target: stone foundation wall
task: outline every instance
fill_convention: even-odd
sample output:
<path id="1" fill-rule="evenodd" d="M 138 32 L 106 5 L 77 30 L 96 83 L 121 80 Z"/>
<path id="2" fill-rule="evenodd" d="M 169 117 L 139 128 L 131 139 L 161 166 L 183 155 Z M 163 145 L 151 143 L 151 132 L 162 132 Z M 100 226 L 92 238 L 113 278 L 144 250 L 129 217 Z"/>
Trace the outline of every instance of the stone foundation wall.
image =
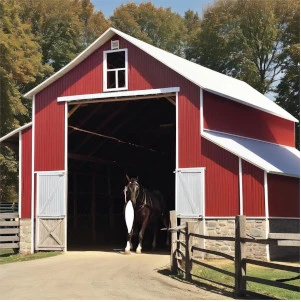
<path id="1" fill-rule="evenodd" d="M 195 233 L 204 234 L 208 236 L 235 237 L 235 219 L 205 219 L 205 224 L 202 219 L 185 219 L 181 218 L 181 224 L 183 224 L 187 221 L 197 221 Z M 200 239 L 196 238 L 192 240 L 194 245 L 202 246 L 202 242 L 204 248 L 228 254 L 234 256 L 235 254 L 235 241 L 219 240 L 212 240 L 206 239 L 205 242 Z M 247 218 L 246 225 L 246 233 L 255 238 L 260 239 L 266 239 L 266 219 L 253 219 Z M 268 250 L 266 245 L 254 243 L 247 243 L 246 246 L 247 257 L 249 258 L 261 260 L 268 260 Z M 199 257 L 203 256 L 207 259 L 212 258 L 223 258 L 221 257 L 207 253 L 194 252 L 194 256 Z M 180 240 L 184 240 L 184 235 L 180 236 Z M 205 229 L 203 232 L 203 225 Z"/>
<path id="2" fill-rule="evenodd" d="M 27 254 L 31 253 L 31 219 L 20 219 L 20 254 Z"/>

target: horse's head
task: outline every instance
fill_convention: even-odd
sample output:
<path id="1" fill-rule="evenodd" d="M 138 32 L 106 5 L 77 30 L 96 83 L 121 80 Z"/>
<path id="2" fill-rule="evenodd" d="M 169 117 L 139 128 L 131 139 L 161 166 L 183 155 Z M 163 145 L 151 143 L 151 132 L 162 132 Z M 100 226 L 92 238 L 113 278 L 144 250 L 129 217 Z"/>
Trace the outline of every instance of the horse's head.
<path id="1" fill-rule="evenodd" d="M 127 196 L 126 201 L 131 200 L 134 208 L 136 205 L 137 200 L 139 193 L 139 191 L 140 187 L 138 181 L 138 177 L 136 178 L 129 178 L 129 177 L 127 174 L 126 177 L 128 181 L 128 183 L 126 187 L 126 192 Z"/>

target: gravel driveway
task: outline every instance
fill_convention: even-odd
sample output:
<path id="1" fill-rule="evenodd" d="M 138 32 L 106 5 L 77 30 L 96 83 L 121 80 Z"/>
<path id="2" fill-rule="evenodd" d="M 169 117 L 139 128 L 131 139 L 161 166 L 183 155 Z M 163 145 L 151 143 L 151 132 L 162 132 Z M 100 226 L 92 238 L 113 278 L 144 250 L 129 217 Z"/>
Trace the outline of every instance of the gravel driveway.
<path id="1" fill-rule="evenodd" d="M 117 299 L 137 299 L 172 300 L 181 299 L 190 300 L 194 299 L 201 300 L 217 300 L 230 298 L 204 290 L 194 285 L 178 281 L 162 273 L 169 263 L 169 255 L 147 254 L 135 255 L 137 254 L 125 255 L 120 252 L 68 252 L 58 256 L 31 261 L 0 265 L 0 300 L 16 299 L 14 300 L 25 299 L 31 300 L 36 299 L 66 299 L 70 300 L 83 299 L 106 299 L 110 300 Z"/>

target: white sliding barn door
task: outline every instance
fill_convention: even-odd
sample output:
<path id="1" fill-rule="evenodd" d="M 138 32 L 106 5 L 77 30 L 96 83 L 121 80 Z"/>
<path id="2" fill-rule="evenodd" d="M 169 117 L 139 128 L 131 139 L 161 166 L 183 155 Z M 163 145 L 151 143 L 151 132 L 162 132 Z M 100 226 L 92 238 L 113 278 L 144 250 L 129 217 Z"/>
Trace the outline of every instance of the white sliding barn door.
<path id="1" fill-rule="evenodd" d="M 204 216 L 205 188 L 204 181 L 205 183 L 205 168 L 181 168 L 176 171 L 176 209 L 177 213 L 181 216 L 192 217 L 197 217 Z"/>
<path id="2" fill-rule="evenodd" d="M 37 205 L 36 212 L 37 210 L 36 239 L 36 250 L 64 250 L 66 245 L 65 226 L 66 213 L 65 186 L 65 172 L 44 172 L 37 174 Z"/>

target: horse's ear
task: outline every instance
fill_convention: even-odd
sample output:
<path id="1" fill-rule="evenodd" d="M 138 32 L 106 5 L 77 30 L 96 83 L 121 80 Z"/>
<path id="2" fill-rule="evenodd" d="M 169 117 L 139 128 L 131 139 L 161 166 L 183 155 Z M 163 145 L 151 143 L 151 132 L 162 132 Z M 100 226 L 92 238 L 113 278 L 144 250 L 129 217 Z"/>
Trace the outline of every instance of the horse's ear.
<path id="1" fill-rule="evenodd" d="M 137 183 L 138 181 L 138 175 L 136 179 L 137 179 Z"/>
<path id="2" fill-rule="evenodd" d="M 130 179 L 128 175 L 126 173 L 126 178 L 128 181 L 129 183 L 130 181 Z"/>

